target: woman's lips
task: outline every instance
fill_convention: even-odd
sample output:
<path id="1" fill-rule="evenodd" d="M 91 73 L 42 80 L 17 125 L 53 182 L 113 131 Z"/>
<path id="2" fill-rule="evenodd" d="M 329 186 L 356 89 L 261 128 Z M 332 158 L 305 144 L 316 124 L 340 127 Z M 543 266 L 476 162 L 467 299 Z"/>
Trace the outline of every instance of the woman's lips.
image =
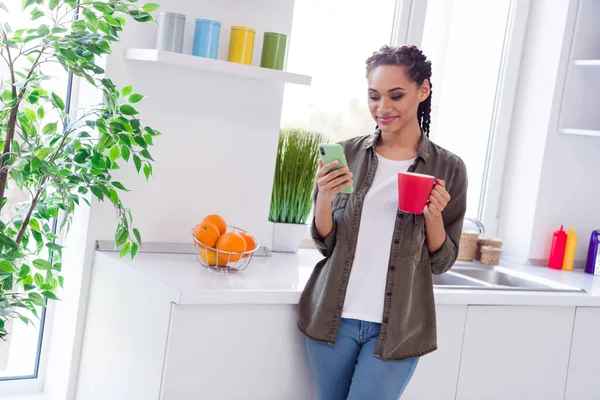
<path id="1" fill-rule="evenodd" d="M 399 117 L 395 116 L 390 116 L 388 117 L 378 117 L 379 122 L 382 124 L 388 124 L 392 122 L 397 118 Z"/>

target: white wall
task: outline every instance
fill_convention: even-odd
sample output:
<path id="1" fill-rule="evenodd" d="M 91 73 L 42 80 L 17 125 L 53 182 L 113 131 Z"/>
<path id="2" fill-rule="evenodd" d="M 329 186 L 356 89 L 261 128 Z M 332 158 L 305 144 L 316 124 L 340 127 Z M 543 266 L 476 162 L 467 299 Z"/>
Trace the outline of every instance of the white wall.
<path id="1" fill-rule="evenodd" d="M 521 67 L 521 71 L 508 148 L 499 218 L 499 236 L 504 239 L 506 256 L 523 261 L 529 260 L 535 263 L 544 263 L 548 258 L 553 232 L 563 223 L 566 230 L 572 224 L 580 236 L 576 260 L 585 261 L 588 240 L 591 230 L 600 228 L 600 214 L 594 208 L 600 195 L 600 189 L 594 184 L 593 179 L 600 153 L 600 140 L 596 138 L 569 136 L 558 133 L 558 118 L 566 65 L 569 55 L 569 50 L 575 7 L 569 7 L 570 0 L 555 0 L 550 8 L 545 0 L 532 0 L 529 22 Z"/>
<path id="2" fill-rule="evenodd" d="M 119 86 L 134 84 L 134 92 L 147 95 L 136 107 L 143 117 L 142 122 L 163 132 L 150 150 L 155 160 L 154 175 L 148 183 L 130 165 L 114 175 L 133 192 L 122 195 L 124 202 L 133 212 L 134 223 L 140 230 L 145 242 L 191 243 L 191 230 L 206 214 L 219 213 L 231 224 L 250 231 L 256 235 L 261 243 L 270 246 L 271 233 L 268 216 L 284 85 L 264 81 L 250 80 L 129 61 L 124 58 L 124 50 L 129 47 L 154 48 L 157 27 L 150 24 L 136 25 L 125 31 L 120 42 L 107 62 L 107 74 Z M 210 18 L 222 21 L 219 58 L 226 59 L 230 25 L 246 25 L 257 29 L 253 65 L 259 65 L 264 31 L 275 31 L 290 34 L 294 1 L 256 0 L 250 4 L 244 0 L 210 1 L 163 1 L 161 10 L 187 14 L 184 53 L 190 53 L 195 18 Z M 94 207 L 95 218 L 103 222 L 93 229 L 96 239 L 114 240 L 114 210 L 107 203 Z"/>

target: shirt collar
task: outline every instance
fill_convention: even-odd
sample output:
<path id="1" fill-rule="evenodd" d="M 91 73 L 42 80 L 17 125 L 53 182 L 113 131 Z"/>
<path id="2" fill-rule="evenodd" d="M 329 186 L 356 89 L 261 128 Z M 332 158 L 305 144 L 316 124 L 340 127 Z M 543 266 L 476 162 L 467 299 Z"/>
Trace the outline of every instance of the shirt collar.
<path id="1" fill-rule="evenodd" d="M 430 154 L 431 142 L 429 138 L 424 134 L 422 134 L 417 153 L 417 156 L 421 158 L 424 162 L 428 161 Z M 373 134 L 367 139 L 364 145 L 364 149 L 374 148 L 374 147 L 378 140 L 381 134 L 381 131 L 378 127 Z"/>

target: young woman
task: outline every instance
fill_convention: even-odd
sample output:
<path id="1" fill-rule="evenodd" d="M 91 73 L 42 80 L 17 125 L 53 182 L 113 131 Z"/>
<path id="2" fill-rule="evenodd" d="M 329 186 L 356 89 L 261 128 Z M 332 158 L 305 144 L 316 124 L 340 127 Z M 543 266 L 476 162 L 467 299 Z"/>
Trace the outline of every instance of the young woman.
<path id="1" fill-rule="evenodd" d="M 430 141 L 429 136 L 431 101 L 431 63 L 416 46 L 384 47 L 367 59 L 368 100 L 370 112 L 378 126 L 373 134 L 342 141 L 349 167 L 332 172 L 333 165 L 319 165 L 314 197 L 315 215 L 312 225 L 312 236 L 324 259 L 316 265 L 300 299 L 298 325 L 306 337 L 307 351 L 320 400 L 355 399 L 392 400 L 400 397 L 415 370 L 419 357 L 436 350 L 436 322 L 432 274 L 440 274 L 451 268 L 456 259 L 466 206 L 467 176 L 465 165 L 460 158 Z M 398 211 L 397 174 L 400 170 L 436 176 L 436 181 L 423 214 L 410 214 Z M 339 192 L 352 184 L 355 189 L 351 195 Z"/>

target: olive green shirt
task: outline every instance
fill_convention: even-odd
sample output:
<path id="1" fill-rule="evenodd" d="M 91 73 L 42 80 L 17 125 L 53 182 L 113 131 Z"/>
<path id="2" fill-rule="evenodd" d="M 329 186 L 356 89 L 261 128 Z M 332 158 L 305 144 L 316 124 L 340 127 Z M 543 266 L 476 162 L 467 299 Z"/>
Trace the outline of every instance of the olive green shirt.
<path id="1" fill-rule="evenodd" d="M 447 237 L 441 248 L 434 253 L 429 252 L 426 245 L 424 216 L 398 211 L 392 241 L 387 276 L 384 305 L 380 335 L 373 356 L 385 360 L 398 360 L 421 356 L 437 349 L 436 321 L 432 274 L 441 274 L 449 270 L 456 261 L 466 207 L 467 185 L 467 174 L 465 165 L 460 158 L 430 141 L 426 136 L 422 135 L 416 159 L 408 171 L 431 175 L 444 180 L 451 199 L 442 214 Z M 364 199 L 373 181 L 378 164 L 375 147 L 380 134 L 378 129 L 374 134 L 354 138 L 341 142 L 350 168 L 353 173 L 355 192 L 351 194 L 338 194 L 333 202 L 333 230 L 322 239 L 316 229 L 314 219 L 311 226 L 313 240 L 324 257 L 315 267 L 301 296 L 299 304 L 298 327 L 307 336 L 317 341 L 334 345 L 336 341 L 349 278 L 353 262 Z M 317 191 L 316 186 L 313 195 L 316 201 Z"/>

